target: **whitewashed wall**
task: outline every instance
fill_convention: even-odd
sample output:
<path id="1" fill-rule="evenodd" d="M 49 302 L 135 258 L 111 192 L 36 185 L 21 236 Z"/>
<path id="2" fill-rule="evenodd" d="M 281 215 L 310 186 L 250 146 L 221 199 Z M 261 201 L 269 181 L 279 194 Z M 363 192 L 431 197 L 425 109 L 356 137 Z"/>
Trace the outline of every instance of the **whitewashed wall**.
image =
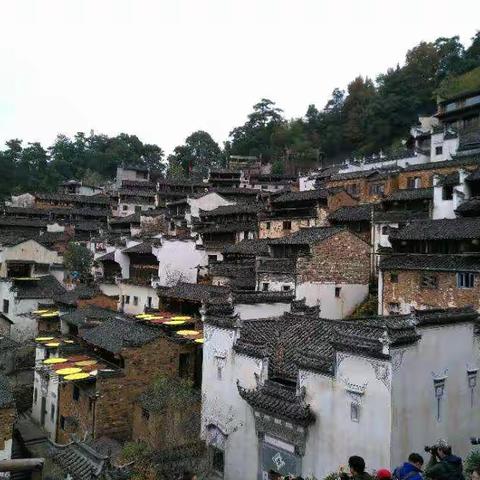
<path id="1" fill-rule="evenodd" d="M 125 283 L 119 283 L 119 310 L 122 303 L 122 296 L 130 296 L 129 303 L 123 303 L 123 310 L 126 314 L 133 315 L 143 313 L 147 305 L 148 297 L 152 298 L 151 308 L 158 308 L 159 299 L 155 289 L 149 286 L 136 285 Z M 137 306 L 134 303 L 134 297 L 138 298 Z"/>
<path id="2" fill-rule="evenodd" d="M 281 316 L 283 313 L 291 311 L 291 304 L 284 302 L 273 302 L 271 303 L 255 303 L 249 304 L 241 303 L 235 304 L 235 311 L 242 320 L 258 319 Z"/>

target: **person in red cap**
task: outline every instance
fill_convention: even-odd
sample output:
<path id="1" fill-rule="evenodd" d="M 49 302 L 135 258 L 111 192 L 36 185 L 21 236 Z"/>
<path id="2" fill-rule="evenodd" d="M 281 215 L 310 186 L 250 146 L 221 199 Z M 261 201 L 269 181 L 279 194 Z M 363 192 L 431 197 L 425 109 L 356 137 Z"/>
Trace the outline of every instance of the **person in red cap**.
<path id="1" fill-rule="evenodd" d="M 379 469 L 376 473 L 376 479 L 379 480 L 390 480 L 392 479 L 392 475 L 390 471 L 387 469 Z"/>

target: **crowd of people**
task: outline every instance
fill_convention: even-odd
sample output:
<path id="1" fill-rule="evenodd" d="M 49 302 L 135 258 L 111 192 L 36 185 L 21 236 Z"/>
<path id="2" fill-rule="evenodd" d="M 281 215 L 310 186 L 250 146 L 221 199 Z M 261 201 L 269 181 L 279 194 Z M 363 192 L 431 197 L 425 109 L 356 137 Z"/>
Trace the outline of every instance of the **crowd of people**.
<path id="1" fill-rule="evenodd" d="M 345 467 L 341 467 L 337 476 L 338 480 L 455 480 L 466 480 L 463 470 L 463 466 L 462 459 L 452 453 L 452 447 L 441 441 L 438 445 L 431 447 L 426 447 L 426 451 L 432 456 L 424 469 L 424 458 L 418 453 L 411 453 L 405 463 L 391 471 L 385 468 L 379 469 L 370 474 L 366 471 L 366 465 L 364 459 L 359 456 L 353 456 L 349 458 L 348 465 L 348 472 Z M 302 477 L 288 476 L 284 477 L 276 472 L 271 471 L 269 475 L 269 480 L 303 480 Z M 472 471 L 469 477 L 472 480 L 480 480 L 480 465 Z"/>

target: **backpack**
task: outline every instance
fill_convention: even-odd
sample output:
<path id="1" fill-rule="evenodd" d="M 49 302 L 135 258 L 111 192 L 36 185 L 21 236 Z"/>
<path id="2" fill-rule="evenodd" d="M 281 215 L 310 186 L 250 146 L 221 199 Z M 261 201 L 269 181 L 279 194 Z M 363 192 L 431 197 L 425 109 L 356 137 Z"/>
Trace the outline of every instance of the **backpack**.
<path id="1" fill-rule="evenodd" d="M 416 476 L 418 474 L 423 478 L 421 474 L 421 472 L 413 471 L 410 472 L 402 477 L 400 474 L 400 467 L 397 467 L 394 471 L 392 475 L 392 480 L 409 480 Z"/>

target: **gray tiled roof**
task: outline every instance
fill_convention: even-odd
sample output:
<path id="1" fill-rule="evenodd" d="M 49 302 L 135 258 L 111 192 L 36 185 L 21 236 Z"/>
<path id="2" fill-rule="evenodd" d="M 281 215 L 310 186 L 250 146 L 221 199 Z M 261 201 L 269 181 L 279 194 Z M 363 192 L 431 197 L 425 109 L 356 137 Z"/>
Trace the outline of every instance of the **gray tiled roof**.
<path id="1" fill-rule="evenodd" d="M 61 284 L 53 275 L 46 275 L 34 280 L 30 279 L 26 280 L 13 280 L 13 287 L 16 291 L 16 299 L 52 299 L 67 292 Z"/>
<path id="2" fill-rule="evenodd" d="M 112 251 L 96 258 L 95 260 L 100 262 L 105 261 L 115 261 L 115 251 Z"/>
<path id="3" fill-rule="evenodd" d="M 475 217 L 467 218 L 446 219 L 434 220 L 422 220 L 414 221 L 390 235 L 390 238 L 394 240 L 449 240 L 476 239 L 480 238 L 480 218 Z"/>
<path id="4" fill-rule="evenodd" d="M 83 299 L 90 299 L 98 293 L 100 292 L 96 287 L 88 285 L 82 284 L 78 284 L 74 289 L 66 291 L 54 297 L 55 302 L 61 303 L 67 305 L 76 305 L 77 301 Z"/>
<path id="5" fill-rule="evenodd" d="M 370 221 L 373 207 L 372 205 L 364 204 L 366 205 L 349 206 L 341 207 L 329 215 L 329 220 L 338 223 L 347 222 Z"/>
<path id="6" fill-rule="evenodd" d="M 430 162 L 422 164 L 418 164 L 406 166 L 404 169 L 405 172 L 409 172 L 427 170 L 438 169 L 452 167 L 457 167 L 473 165 L 480 165 L 480 156 L 466 156 L 464 157 L 455 157 L 450 160 L 441 161 L 437 162 Z"/>
<path id="7" fill-rule="evenodd" d="M 269 239 L 251 239 L 249 240 L 243 240 L 240 242 L 233 245 L 226 245 L 224 248 L 224 254 L 231 254 L 248 255 L 255 256 L 268 255 L 269 251 L 268 246 Z"/>
<path id="8" fill-rule="evenodd" d="M 154 326 L 147 325 L 131 319 L 117 317 L 104 321 L 101 325 L 83 332 L 80 336 L 88 343 L 113 353 L 119 353 L 123 348 L 136 347 L 149 343 L 162 336 L 162 331 Z"/>
<path id="9" fill-rule="evenodd" d="M 209 211 L 201 210 L 199 215 L 202 217 L 209 217 L 229 215 L 242 214 L 255 214 L 259 212 L 264 208 L 263 204 L 253 203 L 244 203 L 240 204 L 221 206 Z"/>
<path id="10" fill-rule="evenodd" d="M 247 304 L 270 303 L 285 303 L 289 304 L 294 299 L 294 295 L 293 291 L 250 291 L 240 292 L 234 292 L 234 302 L 237 304 Z"/>
<path id="11" fill-rule="evenodd" d="M 456 271 L 461 271 L 480 272 L 480 255 L 462 255 L 446 254 L 442 255 L 424 254 L 399 254 L 385 257 L 380 262 L 379 268 L 383 270 L 394 270 L 392 269 L 405 270 Z"/>
<path id="12" fill-rule="evenodd" d="M 466 200 L 457 207 L 456 213 L 462 216 L 472 216 L 476 213 L 480 214 L 480 197 L 473 197 L 467 200 Z"/>
<path id="13" fill-rule="evenodd" d="M 401 201 L 424 200 L 433 200 L 433 188 L 419 188 L 417 189 L 404 189 L 398 190 L 387 196 L 381 201 L 385 202 Z"/>
<path id="14" fill-rule="evenodd" d="M 282 194 L 273 200 L 272 203 L 276 204 L 277 203 L 298 202 L 313 201 L 322 200 L 326 200 L 328 196 L 328 192 L 325 188 L 321 190 L 309 190 L 294 192 L 294 191 Z"/>
<path id="15" fill-rule="evenodd" d="M 111 217 L 109 220 L 110 225 L 123 224 L 140 223 L 140 212 L 136 212 L 132 214 L 124 217 Z"/>
<path id="16" fill-rule="evenodd" d="M 122 253 L 141 253 L 143 254 L 148 253 L 152 253 L 152 244 L 148 242 L 143 242 L 141 243 L 122 250 Z"/>
<path id="17" fill-rule="evenodd" d="M 79 203 L 105 205 L 111 205 L 111 200 L 109 197 L 101 195 L 91 195 L 93 196 L 81 195 L 66 194 L 56 193 L 35 193 L 34 196 L 38 199 L 48 201 L 58 201 L 68 203 Z"/>
<path id="18" fill-rule="evenodd" d="M 311 228 L 304 228 L 296 232 L 284 237 L 270 240 L 269 244 L 273 245 L 290 244 L 313 244 L 324 240 L 343 231 L 344 229 L 340 227 L 313 227 Z"/>
<path id="19" fill-rule="evenodd" d="M 373 219 L 374 223 L 405 223 L 413 220 L 428 219 L 429 217 L 429 211 L 396 210 L 386 210 L 386 211 L 378 209 L 379 210 L 374 210 L 374 217 Z"/>
<path id="20" fill-rule="evenodd" d="M 93 305 L 89 305 L 84 308 L 80 308 L 65 314 L 61 316 L 62 320 L 69 324 L 78 326 L 82 326 L 90 321 L 98 322 L 102 322 L 108 320 L 114 319 L 119 315 L 118 312 L 98 307 Z"/>
<path id="21" fill-rule="evenodd" d="M 159 295 L 172 298 L 176 298 L 198 302 L 208 302 L 214 298 L 224 298 L 229 296 L 230 290 L 228 287 L 198 284 L 180 282 L 176 285 L 168 288 L 164 288 L 158 291 Z"/>

